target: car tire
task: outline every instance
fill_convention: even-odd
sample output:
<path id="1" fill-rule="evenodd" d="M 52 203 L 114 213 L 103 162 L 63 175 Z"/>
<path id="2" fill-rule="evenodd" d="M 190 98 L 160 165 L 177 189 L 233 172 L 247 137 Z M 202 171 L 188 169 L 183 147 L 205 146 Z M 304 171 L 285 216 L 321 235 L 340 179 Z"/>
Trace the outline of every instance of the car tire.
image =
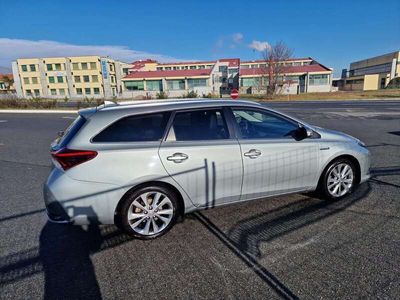
<path id="1" fill-rule="evenodd" d="M 330 200 L 338 200 L 343 198 L 352 193 L 357 183 L 357 176 L 356 169 L 353 162 L 351 160 L 344 158 L 339 158 L 330 163 L 325 169 L 320 179 L 319 186 L 318 190 L 323 198 Z"/>
<path id="2" fill-rule="evenodd" d="M 118 214 L 118 225 L 127 233 L 135 238 L 144 239 L 154 239 L 164 234 L 170 230 L 176 222 L 179 212 L 179 204 L 177 194 L 165 187 L 159 186 L 147 186 L 135 190 L 124 199 Z"/>

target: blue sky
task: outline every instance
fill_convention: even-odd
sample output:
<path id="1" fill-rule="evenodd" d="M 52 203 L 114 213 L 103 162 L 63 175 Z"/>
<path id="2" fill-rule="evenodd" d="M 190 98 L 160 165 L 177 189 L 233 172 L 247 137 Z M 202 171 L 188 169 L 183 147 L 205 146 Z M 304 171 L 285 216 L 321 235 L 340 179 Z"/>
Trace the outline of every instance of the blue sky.
<path id="1" fill-rule="evenodd" d="M 327 66 L 335 68 L 336 75 L 352 61 L 400 49 L 400 1 L 250 1 L 246 0 L 214 1 L 156 1 L 84 1 L 46 1 L 23 1 L 13 0 L 2 6 L 0 25 L 3 30 L 0 34 L 0 66 L 4 66 L 17 57 L 29 57 L 45 55 L 97 54 L 106 55 L 126 60 L 149 57 L 165 60 L 184 59 L 197 60 L 227 57 L 239 57 L 243 59 L 259 59 L 261 55 L 252 45 L 256 45 L 259 50 L 266 43 L 273 44 L 281 39 L 294 50 L 294 56 L 299 57 L 311 56 Z"/>

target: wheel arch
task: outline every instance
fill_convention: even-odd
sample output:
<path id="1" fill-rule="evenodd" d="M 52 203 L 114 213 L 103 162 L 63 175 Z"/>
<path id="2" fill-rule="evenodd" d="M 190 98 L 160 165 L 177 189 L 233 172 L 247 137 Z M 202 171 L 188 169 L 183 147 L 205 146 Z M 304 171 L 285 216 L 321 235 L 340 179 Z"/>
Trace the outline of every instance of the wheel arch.
<path id="1" fill-rule="evenodd" d="M 342 154 L 330 159 L 325 165 L 323 170 L 319 176 L 318 183 L 318 187 L 322 186 L 321 185 L 321 181 L 326 171 L 333 162 L 340 159 L 346 159 L 352 162 L 355 167 L 356 179 L 356 184 L 359 184 L 361 180 L 361 167 L 359 162 L 357 158 L 354 156 L 350 154 Z"/>
<path id="2" fill-rule="evenodd" d="M 118 202 L 114 212 L 114 223 L 118 225 L 119 214 L 121 210 L 121 207 L 123 203 L 128 196 L 133 193 L 138 189 L 150 186 L 158 186 L 166 188 L 170 190 L 174 193 L 176 194 L 178 203 L 179 203 L 178 212 L 178 217 L 179 219 L 183 217 L 184 216 L 185 208 L 185 203 L 183 197 L 181 193 L 176 187 L 169 183 L 161 181 L 153 180 L 154 181 L 149 181 L 145 182 L 135 185 L 128 190 L 121 198 Z"/>

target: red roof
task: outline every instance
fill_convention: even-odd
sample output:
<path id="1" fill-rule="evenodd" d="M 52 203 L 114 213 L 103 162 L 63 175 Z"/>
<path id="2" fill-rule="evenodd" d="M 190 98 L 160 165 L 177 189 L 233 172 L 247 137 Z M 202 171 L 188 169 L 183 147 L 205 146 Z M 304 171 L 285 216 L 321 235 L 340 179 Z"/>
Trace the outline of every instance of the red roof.
<path id="1" fill-rule="evenodd" d="M 285 61 L 304 61 L 304 60 L 308 61 L 313 60 L 311 57 L 307 57 L 305 58 L 292 58 L 284 60 Z M 254 60 L 246 61 L 242 61 L 243 64 L 250 63 L 261 63 L 266 61 L 261 59 L 259 60 Z"/>
<path id="2" fill-rule="evenodd" d="M 214 64 L 217 62 L 215 61 L 188 61 L 184 62 L 177 62 L 163 63 L 157 64 L 161 66 L 166 65 L 181 65 L 198 64 Z"/>
<path id="3" fill-rule="evenodd" d="M 240 63 L 240 59 L 238 58 L 235 58 L 231 59 L 221 59 L 218 61 L 223 62 L 229 62 L 228 67 L 239 67 Z"/>
<path id="4" fill-rule="evenodd" d="M 185 70 L 172 70 L 150 71 L 142 71 L 134 72 L 129 74 L 125 77 L 123 78 L 150 78 L 171 77 L 180 77 L 201 76 L 210 76 L 212 69 L 194 69 L 192 70 L 189 69 Z"/>
<path id="5" fill-rule="evenodd" d="M 286 67 L 283 69 L 283 73 L 289 74 L 290 73 L 299 73 L 316 72 L 320 72 L 329 71 L 331 70 L 325 67 L 320 64 L 311 64 L 313 65 L 297 66 L 290 66 Z M 260 75 L 267 74 L 267 72 L 265 68 L 248 68 L 246 69 L 240 69 L 240 75 Z"/>
<path id="6" fill-rule="evenodd" d="M 10 79 L 13 79 L 13 74 L 0 74 L 0 79 L 4 79 L 2 78 L 7 77 Z"/>

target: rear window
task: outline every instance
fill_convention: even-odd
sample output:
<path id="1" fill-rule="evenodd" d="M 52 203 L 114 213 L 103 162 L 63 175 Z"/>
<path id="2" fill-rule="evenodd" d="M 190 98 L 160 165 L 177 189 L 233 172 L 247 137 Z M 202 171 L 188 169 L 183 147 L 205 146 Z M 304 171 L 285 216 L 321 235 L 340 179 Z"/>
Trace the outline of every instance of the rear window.
<path id="1" fill-rule="evenodd" d="M 67 145 L 82 127 L 85 124 L 86 120 L 83 116 L 79 116 L 64 130 L 64 134 L 60 137 L 56 139 L 54 145 L 53 150 L 56 150 L 67 146 Z"/>
<path id="2" fill-rule="evenodd" d="M 162 112 L 164 113 L 159 113 L 126 117 L 114 123 L 102 131 L 93 138 L 93 142 L 140 142 L 159 141 L 162 139 L 170 114 L 169 112 Z"/>

